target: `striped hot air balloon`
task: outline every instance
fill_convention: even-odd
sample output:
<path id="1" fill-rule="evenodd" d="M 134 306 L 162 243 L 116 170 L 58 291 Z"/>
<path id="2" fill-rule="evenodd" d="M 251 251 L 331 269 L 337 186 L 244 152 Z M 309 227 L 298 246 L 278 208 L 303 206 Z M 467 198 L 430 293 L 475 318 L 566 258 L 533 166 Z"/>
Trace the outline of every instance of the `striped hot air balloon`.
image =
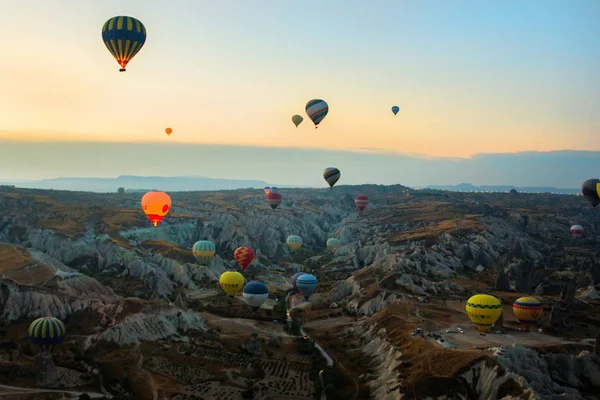
<path id="1" fill-rule="evenodd" d="M 234 252 L 234 258 L 242 270 L 245 271 L 250 264 L 254 260 L 255 254 L 252 248 L 246 246 L 242 246 L 237 248 Z"/>
<path id="2" fill-rule="evenodd" d="M 334 250 L 338 248 L 340 244 L 340 243 L 339 239 L 333 238 L 329 238 L 326 243 L 326 245 L 327 249 L 332 250 Z"/>
<path id="3" fill-rule="evenodd" d="M 282 201 L 282 197 L 280 193 L 272 190 L 275 188 L 271 188 L 271 192 L 267 195 L 267 201 L 273 210 L 275 210 L 281 202 Z"/>
<path id="4" fill-rule="evenodd" d="M 236 271 L 227 271 L 222 273 L 219 279 L 219 283 L 222 288 L 228 296 L 232 297 L 241 291 L 244 285 L 244 278 L 242 274 Z"/>
<path id="5" fill-rule="evenodd" d="M 195 257 L 201 266 L 208 266 L 212 260 L 216 252 L 215 245 L 211 241 L 204 240 L 198 241 L 193 245 L 192 252 Z"/>
<path id="6" fill-rule="evenodd" d="M 570 231 L 572 235 L 573 238 L 580 238 L 583 236 L 584 232 L 584 228 L 580 225 L 573 225 L 572 227 L 571 225 Z"/>
<path id="7" fill-rule="evenodd" d="M 323 120 L 328 113 L 329 108 L 327 103 L 323 100 L 319 99 L 313 99 L 308 102 L 305 107 L 306 112 L 309 117 L 313 122 L 316 129 L 318 126 Z"/>
<path id="8" fill-rule="evenodd" d="M 111 18 L 103 25 L 102 32 L 102 38 L 105 45 L 121 67 L 120 72 L 126 71 L 126 66 L 141 49 L 145 43 L 146 39 L 146 30 L 143 24 L 135 18 L 127 16 L 116 16 Z"/>
<path id="9" fill-rule="evenodd" d="M 299 236 L 295 235 L 291 235 L 286 239 L 286 243 L 289 248 L 293 251 L 295 251 L 299 249 L 302 245 L 302 238 Z"/>
<path id="10" fill-rule="evenodd" d="M 333 187 L 338 180 L 339 180 L 341 176 L 341 172 L 337 168 L 331 167 L 329 167 L 324 170 L 323 176 L 327 183 L 329 184 L 330 188 L 334 188 Z"/>
<path id="11" fill-rule="evenodd" d="M 304 296 L 305 300 L 308 300 L 309 297 L 316 292 L 317 288 L 317 283 L 318 283 L 317 279 L 314 275 L 310 274 L 303 274 L 297 278 L 296 282 L 296 286 L 299 292 Z"/>
<path id="12" fill-rule="evenodd" d="M 466 304 L 466 311 L 470 319 L 476 326 L 480 333 L 484 333 L 491 328 L 500 316 L 502 312 L 502 306 L 499 300 L 493 296 L 485 294 L 478 294 L 470 297 Z"/>
<path id="13" fill-rule="evenodd" d="M 52 353 L 57 350 L 64 341 L 66 332 L 63 322 L 56 318 L 47 316 L 37 319 L 30 324 L 28 331 L 28 335 L 31 343 L 39 347 L 42 352 Z"/>
<path id="14" fill-rule="evenodd" d="M 355 199 L 355 203 L 361 213 L 366 207 L 367 207 L 369 203 L 369 199 L 368 196 L 364 195 L 357 195 Z"/>
<path id="15" fill-rule="evenodd" d="M 260 282 L 256 282 L 252 281 L 247 283 L 244 287 L 243 292 L 243 297 L 245 302 L 250 306 L 251 306 L 253 311 L 256 312 L 268 298 L 268 287 L 264 283 Z"/>
<path id="16" fill-rule="evenodd" d="M 513 311 L 516 318 L 524 325 L 526 329 L 529 329 L 532 325 L 537 324 L 539 320 L 543 317 L 543 304 L 535 298 L 527 296 L 528 297 L 522 297 L 516 300 L 513 304 Z"/>

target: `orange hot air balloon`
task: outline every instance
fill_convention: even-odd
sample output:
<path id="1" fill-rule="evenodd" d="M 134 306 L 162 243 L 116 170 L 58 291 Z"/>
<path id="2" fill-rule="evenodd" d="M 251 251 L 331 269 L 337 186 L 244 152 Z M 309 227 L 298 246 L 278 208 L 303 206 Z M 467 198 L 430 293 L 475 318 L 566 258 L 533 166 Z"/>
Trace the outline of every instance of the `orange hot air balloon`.
<path id="1" fill-rule="evenodd" d="M 166 192 L 150 191 L 144 195 L 141 201 L 142 208 L 149 220 L 153 223 L 154 227 L 157 227 L 158 223 L 161 222 L 164 217 L 169 211 L 171 207 L 171 198 Z"/>
<path id="2" fill-rule="evenodd" d="M 166 128 L 165 131 L 168 136 L 170 136 L 172 132 L 172 129 L 170 128 Z"/>

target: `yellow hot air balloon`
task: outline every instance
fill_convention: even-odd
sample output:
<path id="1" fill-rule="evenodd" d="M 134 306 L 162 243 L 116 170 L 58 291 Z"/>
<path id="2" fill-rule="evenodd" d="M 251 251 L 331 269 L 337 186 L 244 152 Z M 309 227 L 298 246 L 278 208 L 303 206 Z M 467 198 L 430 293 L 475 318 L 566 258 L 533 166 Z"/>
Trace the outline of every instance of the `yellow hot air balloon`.
<path id="1" fill-rule="evenodd" d="M 501 315 L 502 311 L 502 306 L 500 300 L 493 296 L 485 294 L 478 294 L 470 297 L 466 304 L 466 311 L 470 319 L 476 326 L 480 333 L 484 333 L 491 328 Z"/>
<path id="2" fill-rule="evenodd" d="M 223 289 L 231 298 L 241 291 L 244 285 L 244 278 L 242 274 L 238 272 L 230 271 L 226 271 L 219 277 L 220 285 Z"/>
<path id="3" fill-rule="evenodd" d="M 302 245 L 302 238 L 299 236 L 295 235 L 291 235 L 287 238 L 286 242 L 289 248 L 293 251 L 295 251 L 299 249 Z"/>
<path id="4" fill-rule="evenodd" d="M 521 297 L 514 302 L 513 307 L 513 311 L 516 318 L 524 325 L 526 329 L 529 329 L 533 324 L 537 324 L 539 320 L 543 317 L 543 304 L 534 297 Z"/>

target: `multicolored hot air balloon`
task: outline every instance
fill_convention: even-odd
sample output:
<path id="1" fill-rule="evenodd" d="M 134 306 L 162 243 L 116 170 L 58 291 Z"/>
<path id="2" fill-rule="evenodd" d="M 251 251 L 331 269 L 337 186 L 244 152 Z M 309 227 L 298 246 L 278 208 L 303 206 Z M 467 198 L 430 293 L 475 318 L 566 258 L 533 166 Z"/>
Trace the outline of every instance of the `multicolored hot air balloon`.
<path id="1" fill-rule="evenodd" d="M 369 203 L 369 199 L 368 196 L 364 195 L 357 195 L 355 199 L 355 203 L 361 213 L 366 207 L 367 207 Z"/>
<path id="2" fill-rule="evenodd" d="M 396 114 L 397 116 L 398 111 L 399 113 L 400 108 L 397 106 L 393 106 L 391 109 L 395 116 Z"/>
<path id="3" fill-rule="evenodd" d="M 254 260 L 255 254 L 252 248 L 246 246 L 242 246 L 237 248 L 234 252 L 234 258 L 242 270 L 245 271 L 250 264 Z"/>
<path id="4" fill-rule="evenodd" d="M 267 201 L 273 210 L 275 210 L 281 202 L 282 198 L 281 194 L 275 191 L 274 192 L 272 187 L 270 192 L 267 196 Z"/>
<path id="5" fill-rule="evenodd" d="M 116 60 L 121 67 L 120 72 L 126 71 L 126 66 L 141 49 L 146 41 L 146 30 L 143 24 L 135 18 L 127 16 L 116 16 L 111 18 L 103 25 L 102 32 L 102 38 L 106 47 Z"/>
<path id="6" fill-rule="evenodd" d="M 171 209 L 171 198 L 167 193 L 158 191 L 149 191 L 142 197 L 141 204 L 142 208 L 149 220 L 153 223 L 154 227 L 158 225 Z"/>
<path id="7" fill-rule="evenodd" d="M 477 328 L 482 334 L 489 330 L 498 319 L 502 312 L 502 306 L 500 300 L 493 296 L 485 294 L 478 294 L 470 297 L 466 304 L 466 311 L 471 321 L 475 324 Z"/>
<path id="8" fill-rule="evenodd" d="M 295 251 L 299 249 L 302 245 L 302 238 L 299 236 L 295 235 L 291 235 L 286 239 L 286 243 L 289 248 L 293 251 Z"/>
<path id="9" fill-rule="evenodd" d="M 317 283 L 318 283 L 317 279 L 314 275 L 310 274 L 303 274 L 296 279 L 296 286 L 299 292 L 304 296 L 305 300 L 308 300 L 309 297 L 316 292 L 317 288 Z"/>
<path id="10" fill-rule="evenodd" d="M 198 241 L 193 245 L 192 252 L 195 257 L 201 266 L 208 266 L 212 260 L 216 252 L 216 247 L 211 241 L 203 240 L 202 241 Z"/>
<path id="11" fill-rule="evenodd" d="M 326 245 L 327 249 L 332 250 L 334 250 L 338 248 L 340 244 L 340 240 L 336 238 L 329 238 L 326 243 Z"/>
<path id="12" fill-rule="evenodd" d="M 526 296 L 528 297 L 522 297 L 516 300 L 513 305 L 513 311 L 516 318 L 524 325 L 526 329 L 529 329 L 532 325 L 537 324 L 539 320 L 543 317 L 543 304 L 536 299 L 537 298 Z"/>
<path id="13" fill-rule="evenodd" d="M 165 131 L 168 137 L 169 136 L 172 134 L 172 128 L 166 128 Z"/>
<path id="14" fill-rule="evenodd" d="M 583 236 L 584 232 L 584 228 L 580 225 L 573 225 L 572 227 L 571 225 L 570 231 L 572 235 L 573 238 L 580 238 Z"/>
<path id="15" fill-rule="evenodd" d="M 41 352 L 46 352 L 52 354 L 64 342 L 66 331 L 63 322 L 56 318 L 47 316 L 37 319 L 30 324 L 28 331 L 28 335 L 31 343 L 39 347 Z"/>
<path id="16" fill-rule="evenodd" d="M 334 188 L 333 187 L 338 180 L 339 180 L 341 176 L 341 172 L 337 168 L 331 167 L 329 167 L 324 170 L 323 176 L 327 183 L 329 184 L 330 188 Z"/>
<path id="17" fill-rule="evenodd" d="M 292 120 L 294 124 L 296 127 L 297 128 L 299 124 L 303 121 L 303 117 L 299 115 L 294 115 L 292 118 Z"/>
<path id="18" fill-rule="evenodd" d="M 245 302 L 250 306 L 251 306 L 253 311 L 256 312 L 268 298 L 268 287 L 264 283 L 251 281 L 247 283 L 244 287 L 243 292 L 243 297 Z"/>
<path id="19" fill-rule="evenodd" d="M 600 179 L 588 179 L 583 183 L 582 188 L 582 193 L 588 201 L 594 208 L 600 204 Z"/>
<path id="20" fill-rule="evenodd" d="M 267 187 L 264 188 L 265 195 L 267 195 L 268 196 L 271 191 L 271 188 L 267 186 Z"/>
<path id="21" fill-rule="evenodd" d="M 242 274 L 238 272 L 234 271 L 227 271 L 222 273 L 219 280 L 220 285 L 228 296 L 232 297 L 241 291 L 244 285 L 244 278 Z"/>
<path id="22" fill-rule="evenodd" d="M 292 276 L 291 281 L 292 286 L 292 290 L 294 293 L 298 293 L 297 280 L 299 277 L 305 274 L 305 272 L 297 272 Z"/>
<path id="23" fill-rule="evenodd" d="M 323 100 L 319 99 L 313 99 L 308 102 L 305 107 L 305 110 L 310 119 L 312 120 L 315 125 L 315 128 L 318 128 L 318 126 L 322 121 L 328 113 L 329 108 L 327 103 Z"/>

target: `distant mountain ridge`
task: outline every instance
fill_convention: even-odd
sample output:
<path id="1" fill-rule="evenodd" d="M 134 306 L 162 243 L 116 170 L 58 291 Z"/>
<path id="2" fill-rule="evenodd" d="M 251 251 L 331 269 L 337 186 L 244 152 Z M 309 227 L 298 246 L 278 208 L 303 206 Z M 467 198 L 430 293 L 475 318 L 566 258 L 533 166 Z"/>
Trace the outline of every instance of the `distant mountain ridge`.
<path id="1" fill-rule="evenodd" d="M 261 180 L 238 180 L 202 177 L 203 176 L 174 176 L 170 177 L 121 175 L 115 178 L 75 177 L 64 177 L 36 180 L 26 180 L 0 181 L 0 185 L 12 185 L 25 188 L 101 192 L 107 193 L 116 192 L 119 187 L 124 187 L 127 191 L 160 190 L 173 192 L 182 191 L 203 191 L 224 190 L 245 189 L 249 188 L 256 189 L 267 186 L 286 187 L 297 187 L 294 186 L 271 184 Z"/>
<path id="2" fill-rule="evenodd" d="M 497 185 L 499 186 L 491 185 L 476 186 L 469 183 L 462 183 L 457 185 L 430 185 L 425 188 L 438 190 L 459 191 L 465 191 L 469 192 L 474 191 L 508 192 L 513 189 L 517 190 L 518 192 L 533 193 L 544 193 L 567 194 L 580 194 L 580 189 L 548 187 L 527 187 L 517 186 Z"/>

